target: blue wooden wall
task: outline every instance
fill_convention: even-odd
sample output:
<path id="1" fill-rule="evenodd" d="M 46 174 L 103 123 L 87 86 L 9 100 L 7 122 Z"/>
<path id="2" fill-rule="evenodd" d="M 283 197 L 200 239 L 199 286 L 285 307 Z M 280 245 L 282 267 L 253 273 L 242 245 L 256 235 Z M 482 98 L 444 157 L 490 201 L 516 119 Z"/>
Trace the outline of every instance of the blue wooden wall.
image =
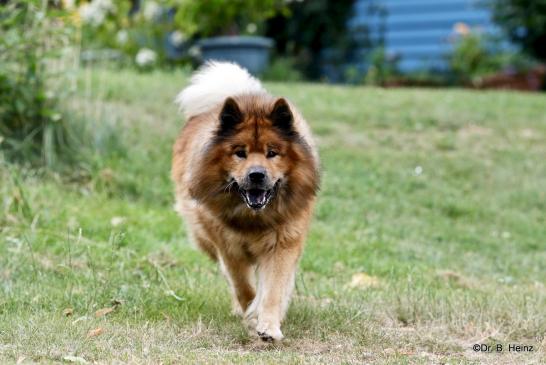
<path id="1" fill-rule="evenodd" d="M 458 23 L 464 23 L 472 28 L 478 27 L 481 31 L 494 33 L 498 31 L 492 23 L 490 10 L 485 7 L 482 0 L 356 0 L 354 7 L 354 15 L 348 24 L 348 29 L 357 41 L 362 39 L 368 35 L 371 41 L 376 43 L 383 37 L 386 51 L 388 55 L 396 55 L 400 57 L 400 70 L 409 71 L 427 68 L 442 68 L 446 66 L 445 57 L 453 46 L 454 26 Z M 357 52 L 356 60 L 362 59 L 364 64 L 365 52 L 363 48 Z"/>

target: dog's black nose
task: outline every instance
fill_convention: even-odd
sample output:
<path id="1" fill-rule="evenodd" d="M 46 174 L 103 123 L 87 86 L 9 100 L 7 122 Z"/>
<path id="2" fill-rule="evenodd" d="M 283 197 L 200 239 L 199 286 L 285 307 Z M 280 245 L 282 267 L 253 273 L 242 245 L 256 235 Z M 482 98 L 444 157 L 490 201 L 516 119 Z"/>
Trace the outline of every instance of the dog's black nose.
<path id="1" fill-rule="evenodd" d="M 263 183 L 266 177 L 266 170 L 262 167 L 251 167 L 249 171 L 248 176 L 249 180 L 253 183 Z"/>

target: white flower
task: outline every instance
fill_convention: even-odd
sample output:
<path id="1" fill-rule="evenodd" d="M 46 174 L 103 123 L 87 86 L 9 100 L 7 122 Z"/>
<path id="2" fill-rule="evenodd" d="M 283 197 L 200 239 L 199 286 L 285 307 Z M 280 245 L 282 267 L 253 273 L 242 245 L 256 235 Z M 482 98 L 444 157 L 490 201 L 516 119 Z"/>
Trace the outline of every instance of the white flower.
<path id="1" fill-rule="evenodd" d="M 199 47 L 197 46 L 193 46 L 189 48 L 188 53 L 191 56 L 189 57 L 198 58 L 201 56 L 201 52 Z"/>
<path id="2" fill-rule="evenodd" d="M 172 44 L 176 47 L 180 46 L 181 45 L 186 41 L 187 37 L 181 32 L 177 30 L 173 32 L 172 32 L 169 37 Z"/>
<path id="3" fill-rule="evenodd" d="M 115 6 L 112 0 L 93 0 L 92 3 L 97 7 L 101 9 L 106 12 L 113 11 L 115 10 Z"/>
<path id="4" fill-rule="evenodd" d="M 96 26 L 100 25 L 104 19 L 104 13 L 99 9 L 91 3 L 85 3 L 80 6 L 78 11 L 81 19 L 84 24 L 88 24 Z"/>
<path id="5" fill-rule="evenodd" d="M 246 31 L 251 34 L 255 33 L 257 30 L 257 25 L 254 23 L 249 23 L 246 28 Z"/>
<path id="6" fill-rule="evenodd" d="M 418 176 L 422 174 L 423 172 L 423 168 L 420 166 L 416 166 L 414 170 L 414 171 L 415 176 Z"/>
<path id="7" fill-rule="evenodd" d="M 151 21 L 149 20 L 154 20 L 158 18 L 161 14 L 162 13 L 162 9 L 160 5 L 159 5 L 154 1 L 146 1 L 144 6 L 143 13 L 145 19 Z"/>
<path id="8" fill-rule="evenodd" d="M 84 24 L 89 24 L 93 26 L 98 26 L 102 24 L 107 14 L 115 11 L 115 6 L 111 0 L 93 0 L 92 2 L 83 4 L 79 7 L 78 11 L 81 19 Z"/>
<path id="9" fill-rule="evenodd" d="M 147 48 L 143 48 L 138 51 L 138 52 L 135 58 L 135 60 L 138 66 L 143 67 L 151 66 L 152 65 L 156 62 L 157 58 L 157 54 L 152 50 Z"/>
<path id="10" fill-rule="evenodd" d="M 121 30 L 117 32 L 116 36 L 116 40 L 118 44 L 123 45 L 127 43 L 129 38 L 128 32 L 125 30 Z"/>
<path id="11" fill-rule="evenodd" d="M 105 13 L 98 7 L 93 3 L 85 3 L 80 6 L 79 10 L 79 14 L 81 19 L 84 24 L 89 24 L 95 26 L 99 26 L 103 22 L 105 17 Z"/>

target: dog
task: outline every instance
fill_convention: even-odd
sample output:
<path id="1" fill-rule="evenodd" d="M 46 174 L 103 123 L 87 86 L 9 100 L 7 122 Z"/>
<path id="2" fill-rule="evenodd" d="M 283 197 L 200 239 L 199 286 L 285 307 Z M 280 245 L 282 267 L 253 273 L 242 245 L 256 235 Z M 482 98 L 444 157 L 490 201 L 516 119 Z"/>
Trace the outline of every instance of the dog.
<path id="1" fill-rule="evenodd" d="M 191 240 L 212 259 L 217 261 L 231 288 L 233 311 L 243 317 L 243 322 L 252 333 L 269 342 L 282 340 L 281 323 L 286 312 L 294 285 L 296 268 L 303 249 L 319 187 L 319 158 L 309 127 L 297 109 L 284 98 L 276 98 L 266 92 L 259 81 L 238 65 L 225 62 L 209 62 L 193 75 L 188 86 L 178 94 L 176 100 L 187 119 L 173 147 L 172 176 L 175 187 L 176 209 L 185 221 Z"/>

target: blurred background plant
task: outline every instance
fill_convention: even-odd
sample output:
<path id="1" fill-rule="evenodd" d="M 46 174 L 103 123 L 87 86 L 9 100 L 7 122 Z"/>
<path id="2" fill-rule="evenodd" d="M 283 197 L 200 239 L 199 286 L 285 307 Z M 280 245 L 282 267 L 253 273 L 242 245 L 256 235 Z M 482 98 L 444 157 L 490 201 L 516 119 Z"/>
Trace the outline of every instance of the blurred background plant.
<path id="1" fill-rule="evenodd" d="M 167 43 L 173 47 L 182 47 L 187 39 L 185 35 L 179 31 L 175 31 L 172 21 L 172 14 L 157 1 L 148 1 L 144 2 L 123 0 L 118 1 L 106 0 L 93 0 L 89 2 L 64 2 L 66 10 L 72 12 L 75 23 L 80 26 L 84 51 L 82 55 L 82 62 L 95 62 L 99 60 L 110 59 L 121 65 L 133 65 L 142 70 L 150 70 L 155 67 L 174 63 L 173 59 L 167 57 L 168 52 Z"/>
<path id="2" fill-rule="evenodd" d="M 97 105 L 94 100 L 98 92 L 95 86 L 101 81 L 89 78 L 90 69 L 81 66 L 81 35 L 78 18 L 75 13 L 60 3 L 41 0 L 17 0 L 0 5 L 0 86 L 0 159 L 28 164 L 34 167 L 43 166 L 50 170 L 67 171 L 72 175 L 81 173 L 81 168 L 89 169 L 94 162 L 94 156 L 103 153 L 117 153 L 122 150 L 117 131 L 112 127 L 115 122 L 108 114 L 104 103 Z M 106 63 L 102 62 L 95 66 L 105 67 Z"/>
<path id="3" fill-rule="evenodd" d="M 286 1 L 287 10 L 276 14 L 274 17 L 268 19 L 265 25 L 265 35 L 275 40 L 275 50 L 278 57 L 286 57 L 294 59 L 294 67 L 308 79 L 317 80 L 322 78 L 321 60 L 326 57 L 330 63 L 344 64 L 356 49 L 356 41 L 347 29 L 347 23 L 354 11 L 354 0 L 340 0 L 336 1 L 322 0 L 305 1 L 299 0 Z"/>
<path id="4" fill-rule="evenodd" d="M 449 56 L 449 64 L 459 82 L 470 82 L 481 76 L 501 70 L 500 58 L 494 53 L 499 51 L 494 48 L 492 40 L 477 32 L 472 32 L 469 29 L 455 39 L 453 51 Z"/>
<path id="5" fill-rule="evenodd" d="M 489 5 L 493 10 L 493 18 L 506 32 L 512 42 L 521 46 L 523 51 L 529 55 L 541 61 L 546 61 L 546 0 L 488 0 Z"/>
<path id="6" fill-rule="evenodd" d="M 195 46 L 195 39 L 204 37 L 218 35 L 254 35 L 263 33 L 265 20 L 279 13 L 288 16 L 288 9 L 285 5 L 285 1 L 277 0 L 232 1 L 228 0 L 201 1 L 171 0 L 156 1 L 152 0 L 141 1 L 137 0 L 93 0 L 91 1 L 64 1 L 64 7 L 73 13 L 73 19 L 81 26 L 83 47 L 87 50 L 83 55 L 83 61 L 93 61 L 100 58 L 111 58 L 123 65 L 134 65 L 141 70 L 150 70 L 156 67 L 160 67 L 194 63 L 199 57 L 199 51 Z"/>
<path id="7" fill-rule="evenodd" d="M 17 0 L 0 6 L 0 27 L 2 34 L 0 38 L 0 149 L 8 158 L 36 163 L 43 163 L 50 166 L 54 165 L 60 157 L 69 158 L 74 154 L 65 152 L 80 143 L 77 131 L 71 127 L 60 101 L 74 91 L 74 66 L 77 62 L 77 55 L 74 49 L 69 47 L 73 42 L 73 33 L 71 28 L 66 25 L 57 9 L 49 7 L 45 1 L 27 0 Z M 56 12 L 55 17 L 50 16 L 52 12 Z"/>
<path id="8" fill-rule="evenodd" d="M 388 82 L 401 75 L 398 65 L 398 58 L 395 56 L 389 56 L 383 47 L 378 47 L 369 53 L 367 62 L 369 65 L 365 76 L 364 83 L 371 85 L 383 85 Z"/>
<path id="9" fill-rule="evenodd" d="M 171 0 L 167 2 L 170 8 L 175 10 L 174 21 L 178 29 L 189 35 L 198 35 L 201 37 L 206 37 L 222 35 L 238 35 L 245 34 L 249 35 L 260 34 L 263 32 L 264 21 L 278 14 L 282 14 L 282 16 L 287 16 L 289 11 L 286 5 L 287 1 L 281 0 L 211 0 L 203 1 Z"/>
<path id="10" fill-rule="evenodd" d="M 502 72 L 521 73 L 531 69 L 537 65 L 537 62 L 527 55 L 518 51 L 512 46 L 507 45 L 501 38 L 482 33 L 477 29 L 472 29 L 462 23 L 456 26 L 458 33 L 454 40 L 454 45 L 452 53 L 448 56 L 449 64 L 455 84 L 467 84 L 479 86 L 486 77 Z"/>
<path id="11" fill-rule="evenodd" d="M 296 62 L 294 58 L 286 57 L 275 57 L 272 61 L 267 69 L 262 73 L 261 78 L 267 81 L 286 82 L 292 82 L 301 81 L 305 78 L 301 71 L 298 70 L 296 66 Z"/>

